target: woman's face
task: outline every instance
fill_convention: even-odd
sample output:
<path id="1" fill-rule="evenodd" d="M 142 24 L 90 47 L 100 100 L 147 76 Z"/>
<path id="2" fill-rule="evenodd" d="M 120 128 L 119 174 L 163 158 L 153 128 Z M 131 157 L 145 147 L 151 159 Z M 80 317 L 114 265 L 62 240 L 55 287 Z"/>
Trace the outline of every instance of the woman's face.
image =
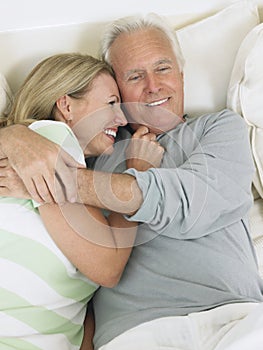
<path id="1" fill-rule="evenodd" d="M 119 127 L 127 124 L 126 119 L 120 107 L 120 97 L 117 85 L 113 77 L 106 73 L 102 73 L 93 80 L 90 90 L 80 99 L 69 97 L 72 119 L 69 125 L 78 139 L 84 151 L 85 156 L 96 156 L 104 153 L 108 154 L 112 153 L 116 135 Z"/>

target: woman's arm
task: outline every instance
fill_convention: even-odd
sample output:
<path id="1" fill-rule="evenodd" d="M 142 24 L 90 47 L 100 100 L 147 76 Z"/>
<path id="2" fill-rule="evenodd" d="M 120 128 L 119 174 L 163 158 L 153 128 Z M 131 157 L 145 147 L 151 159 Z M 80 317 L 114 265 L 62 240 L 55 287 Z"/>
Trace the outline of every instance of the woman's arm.
<path id="1" fill-rule="evenodd" d="M 56 204 L 46 204 L 39 207 L 41 217 L 48 231 L 52 238 L 58 246 L 68 258 L 83 274 L 96 283 L 104 286 L 111 287 L 117 284 L 130 254 L 135 237 L 137 224 L 128 222 L 119 214 L 111 214 L 107 220 L 99 209 L 79 204 L 66 203 L 63 207 Z"/>
<path id="2" fill-rule="evenodd" d="M 84 333 L 83 340 L 81 345 L 80 350 L 94 350 L 93 342 L 93 338 L 95 330 L 95 322 L 94 317 L 92 300 L 91 300 L 88 305 L 87 308 L 86 317 L 84 323 Z"/>
<path id="3" fill-rule="evenodd" d="M 39 208 L 41 216 L 47 229 L 51 236 L 60 248 L 73 264 L 85 275 L 98 284 L 110 287 L 115 285 L 118 281 L 126 264 L 133 245 L 136 233 L 137 224 L 126 221 L 122 215 L 117 213 L 113 212 L 106 218 L 100 209 L 94 207 L 76 203 L 67 203 L 61 206 L 53 203 L 43 205 Z M 145 170 L 151 166 L 149 159 L 141 156 L 147 149 L 147 154 L 156 159 L 155 165 L 159 165 L 161 161 L 163 153 L 163 149 L 157 152 L 160 148 L 159 144 L 155 142 L 155 136 L 148 134 L 147 127 L 137 132 L 133 137 L 131 141 L 131 146 L 135 140 L 143 138 L 142 143 L 136 145 L 136 149 L 132 153 L 133 165 L 140 169 Z M 111 188 L 104 192 L 103 197 L 106 198 L 110 195 Z"/>

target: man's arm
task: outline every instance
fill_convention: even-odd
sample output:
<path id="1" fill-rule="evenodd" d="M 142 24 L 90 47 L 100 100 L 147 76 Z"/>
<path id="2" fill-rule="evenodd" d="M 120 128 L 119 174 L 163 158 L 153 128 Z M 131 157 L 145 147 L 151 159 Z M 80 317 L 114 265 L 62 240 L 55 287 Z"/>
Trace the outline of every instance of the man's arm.
<path id="1" fill-rule="evenodd" d="M 10 157 L 9 161 L 24 183 L 31 197 L 38 202 L 49 202 L 44 195 L 45 191 L 50 190 L 53 199 L 59 203 L 56 187 L 52 192 L 54 185 L 54 176 L 55 172 L 59 174 L 60 179 L 66 188 L 66 196 L 69 201 L 69 194 L 76 198 L 78 192 L 78 202 L 101 208 L 105 208 L 114 211 L 125 214 L 134 214 L 140 207 L 142 203 L 142 193 L 135 179 L 132 175 L 101 172 L 78 168 L 77 173 L 77 182 L 67 166 L 79 165 L 56 145 L 43 137 L 21 125 L 17 125 L 0 131 L 0 149 L 4 150 L 4 155 Z M 155 140 L 155 136 L 149 132 L 146 127 L 141 127 L 133 136 L 128 156 L 129 162 L 128 167 L 141 168 L 142 164 L 147 164 L 145 170 L 151 166 L 155 167 L 159 165 L 163 155 L 164 150 Z M 4 182 L 3 177 L 6 170 L 0 167 L 0 195 L 7 195 L 17 197 L 23 196 L 25 192 L 24 188 L 17 182 L 17 176 L 9 171 L 5 176 L 9 178 Z M 19 145 L 23 151 L 14 151 Z M 43 189 L 37 187 L 42 182 Z M 12 149 L 12 140 L 15 145 Z M 19 136 L 19 141 L 15 138 Z M 15 159 L 15 164 L 11 161 Z M 66 176 L 69 172 L 69 178 Z M 28 181 L 31 185 L 27 185 Z M 21 189 L 19 193 L 19 185 Z"/>
<path id="2" fill-rule="evenodd" d="M 108 209 L 125 214 L 132 214 L 136 212 L 140 206 L 142 201 L 142 195 L 140 190 L 134 177 L 127 174 L 116 174 L 92 171 L 87 169 L 78 169 L 77 172 L 78 178 L 77 182 L 78 192 L 78 202 L 105 209 Z M 5 196 L 21 198 L 32 198 L 41 203 L 28 192 L 23 182 L 14 170 L 9 166 L 7 158 L 0 160 L 0 196 Z M 74 192 L 76 187 L 75 182 L 73 182 L 73 186 L 70 190 Z M 67 186 L 70 186 L 69 181 Z"/>
<path id="3" fill-rule="evenodd" d="M 135 177 L 142 192 L 143 202 L 140 208 L 129 220 L 145 223 L 155 232 L 165 232 L 166 236 L 178 239 L 195 239 L 219 230 L 238 221 L 246 216 L 252 204 L 251 185 L 254 173 L 254 166 L 250 148 L 247 127 L 243 119 L 231 111 L 226 110 L 209 115 L 205 115 L 200 118 L 191 120 L 180 129 L 171 133 L 164 144 L 166 149 L 163 167 L 159 169 L 150 169 L 144 172 L 138 172 L 132 168 L 125 172 Z M 173 142 L 181 137 L 181 143 Z"/>
<path id="4" fill-rule="evenodd" d="M 114 211 L 125 214 L 133 214 L 140 208 L 142 201 L 142 194 L 137 184 L 136 180 L 133 176 L 126 174 L 115 174 L 88 170 L 86 169 L 78 169 L 77 173 L 78 181 L 78 201 L 89 205 Z"/>
<path id="5" fill-rule="evenodd" d="M 72 174 L 72 170 L 78 167 L 83 167 L 78 163 L 57 145 L 46 138 L 34 132 L 25 126 L 16 124 L 5 128 L 0 129 L 0 158 L 8 158 L 10 166 L 13 168 L 24 183 L 27 190 L 32 198 L 38 202 L 56 202 L 61 203 L 65 201 L 65 195 L 70 201 L 74 202 L 76 198 L 76 185 Z M 69 184 L 66 188 L 62 184 Z"/>

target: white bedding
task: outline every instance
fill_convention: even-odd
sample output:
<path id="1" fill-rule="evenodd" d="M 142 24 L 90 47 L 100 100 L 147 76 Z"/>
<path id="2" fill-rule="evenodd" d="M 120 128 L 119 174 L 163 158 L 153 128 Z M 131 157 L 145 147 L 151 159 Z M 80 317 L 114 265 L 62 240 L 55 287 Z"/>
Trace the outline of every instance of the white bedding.
<path id="1" fill-rule="evenodd" d="M 191 59 L 187 61 L 185 76 L 185 84 L 187 89 L 186 98 L 186 110 L 194 114 L 222 108 L 227 104 L 226 98 L 229 93 L 228 86 L 236 55 L 241 42 L 249 31 L 261 21 L 253 9 L 253 3 L 260 3 L 261 13 L 263 8 L 263 0 L 249 0 L 241 2 L 249 4 L 244 11 L 238 12 L 236 8 L 219 13 L 214 17 L 209 17 L 197 22 L 192 26 L 182 28 L 178 33 L 178 38 L 185 52 Z M 30 69 L 42 58 L 58 52 L 73 51 L 84 52 L 97 55 L 99 37 L 106 24 L 99 19 L 98 23 L 82 23 L 59 26 L 53 26 L 46 28 L 33 28 L 29 30 L 0 32 L 0 45 L 1 49 L 0 62 L 0 112 L 4 111 L 8 106 L 11 94 L 5 80 L 5 76 L 14 93 Z M 228 337 L 214 350 L 263 350 L 263 305 L 261 305 L 245 319 L 232 329 Z M 263 165 L 262 166 L 262 196 L 256 192 L 254 205 L 250 213 L 251 232 L 258 259 L 260 275 L 263 279 Z M 174 23 L 176 22 L 176 8 L 172 7 L 171 12 Z M 263 111 L 263 91 L 260 91 L 259 102 Z M 258 150 L 263 163 L 263 143 L 262 148 Z M 240 107 L 240 101 L 235 99 L 236 107 Z M 211 39 L 209 43 L 204 41 L 204 37 Z M 91 11 L 90 4 L 87 4 L 87 11 Z M 262 44 L 263 28 L 261 32 L 261 46 Z M 230 4 L 239 2 L 230 0 Z M 229 36 L 231 30 L 235 31 Z M 261 120 L 263 126 L 263 113 Z M 199 13 L 199 18 L 203 16 Z M 196 14 L 192 14 L 195 19 Z M 261 75 L 263 70 L 263 63 L 262 66 Z"/>
<path id="2" fill-rule="evenodd" d="M 263 348 L 263 304 L 261 304 L 253 310 L 247 317 L 234 326 L 225 338 L 214 350 L 262 350 Z"/>

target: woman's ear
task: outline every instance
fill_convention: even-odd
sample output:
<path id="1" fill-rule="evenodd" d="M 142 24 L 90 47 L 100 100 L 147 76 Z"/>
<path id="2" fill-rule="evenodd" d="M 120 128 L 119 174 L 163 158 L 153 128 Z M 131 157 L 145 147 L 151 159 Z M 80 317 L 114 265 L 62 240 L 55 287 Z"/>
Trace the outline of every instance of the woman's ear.
<path id="1" fill-rule="evenodd" d="M 68 95 L 62 95 L 56 102 L 56 106 L 58 111 L 57 116 L 57 120 L 63 121 L 64 122 L 68 124 L 72 119 L 71 108 L 70 99 Z"/>

